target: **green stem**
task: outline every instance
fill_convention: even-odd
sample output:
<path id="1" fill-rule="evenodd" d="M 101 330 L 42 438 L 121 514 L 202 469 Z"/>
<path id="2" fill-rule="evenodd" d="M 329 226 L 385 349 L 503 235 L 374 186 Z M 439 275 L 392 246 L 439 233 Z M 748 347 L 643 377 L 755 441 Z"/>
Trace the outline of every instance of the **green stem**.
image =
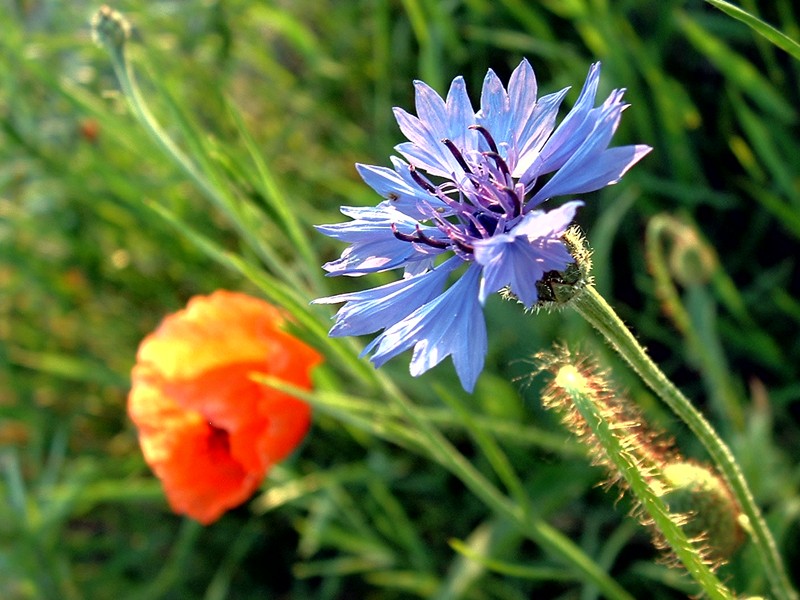
<path id="1" fill-rule="evenodd" d="M 609 343 L 629 364 L 643 380 L 695 434 L 704 446 L 727 482 L 749 523 L 753 539 L 776 598 L 780 600 L 797 600 L 798 596 L 789 580 L 775 542 L 757 505 L 746 481 L 731 451 L 710 424 L 694 406 L 675 386 L 654 363 L 611 307 L 590 284 L 574 297 L 571 304 L 579 314 L 601 333 Z"/>
<path id="2" fill-rule="evenodd" d="M 101 10 L 98 14 L 101 24 L 95 24 L 95 32 L 99 41 L 109 54 L 112 66 L 122 92 L 133 114 L 137 120 L 165 155 L 170 158 L 199 189 L 226 217 L 240 235 L 265 264 L 283 275 L 295 289 L 304 289 L 304 285 L 293 269 L 288 268 L 257 232 L 248 226 L 247 218 L 237 206 L 236 200 L 221 186 L 215 183 L 214 173 L 205 174 L 191 158 L 187 156 L 161 126 L 150 110 L 140 90 L 126 53 L 127 23 L 122 15 L 113 11 L 105 11 Z"/>

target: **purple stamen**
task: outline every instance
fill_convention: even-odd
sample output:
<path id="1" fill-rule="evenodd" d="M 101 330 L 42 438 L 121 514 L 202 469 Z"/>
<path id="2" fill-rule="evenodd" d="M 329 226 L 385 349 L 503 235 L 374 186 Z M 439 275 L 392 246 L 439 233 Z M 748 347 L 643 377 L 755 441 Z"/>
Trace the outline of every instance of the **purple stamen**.
<path id="1" fill-rule="evenodd" d="M 419 225 L 416 226 L 415 234 L 408 234 L 400 232 L 397 228 L 395 223 L 391 223 L 390 227 L 394 236 L 399 240 L 414 243 L 421 243 L 435 248 L 444 249 L 449 247 L 449 243 L 430 238 L 423 233 Z"/>
<path id="2" fill-rule="evenodd" d="M 502 189 L 507 195 L 511 200 L 513 209 L 511 214 L 512 218 L 517 216 L 521 213 L 522 207 L 522 202 L 518 194 L 512 189 L 508 187 L 504 186 Z"/>
<path id="3" fill-rule="evenodd" d="M 395 223 L 391 223 L 390 226 L 392 232 L 394 236 L 401 241 L 412 242 L 416 241 L 414 234 L 406 234 L 399 231 Z"/>
<path id="4" fill-rule="evenodd" d="M 463 169 L 467 174 L 472 174 L 472 170 L 471 170 L 459 149 L 455 145 L 449 138 L 444 138 L 441 140 L 452 154 L 458 163 Z"/>
<path id="5" fill-rule="evenodd" d="M 498 148 L 493 138 L 489 132 L 484 126 L 480 125 L 472 125 L 468 128 L 477 131 L 484 137 L 490 148 L 493 153 L 499 155 Z"/>
<path id="6" fill-rule="evenodd" d="M 448 243 L 428 237 L 422 231 L 418 224 L 416 227 L 416 236 L 418 242 L 423 243 L 432 247 L 437 248 L 443 249 L 449 247 Z"/>
<path id="7" fill-rule="evenodd" d="M 425 178 L 421 175 L 413 164 L 409 166 L 409 171 L 412 178 L 421 188 L 428 192 L 432 194 L 436 194 L 436 188 Z"/>
<path id="8" fill-rule="evenodd" d="M 506 178 L 510 178 L 510 172 L 509 168 L 507 164 L 503 159 L 498 152 L 494 151 L 490 152 L 486 152 L 482 153 L 485 157 L 493 159 L 497 167 L 503 174 Z"/>

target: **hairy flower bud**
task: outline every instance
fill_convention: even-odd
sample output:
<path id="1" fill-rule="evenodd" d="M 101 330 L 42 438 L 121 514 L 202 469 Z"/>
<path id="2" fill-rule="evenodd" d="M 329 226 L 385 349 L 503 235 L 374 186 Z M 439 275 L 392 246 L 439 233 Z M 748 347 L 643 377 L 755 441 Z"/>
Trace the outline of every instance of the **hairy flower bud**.
<path id="1" fill-rule="evenodd" d="M 684 287 L 706 284 L 710 280 L 718 266 L 718 260 L 712 248 L 702 239 L 694 226 L 667 214 L 660 214 L 652 218 L 647 228 L 648 261 L 652 270 L 658 267 L 654 262 L 662 262 L 667 267 L 672 278 Z"/>
<path id="2" fill-rule="evenodd" d="M 632 513 L 644 525 L 652 530 L 654 546 L 665 551 L 664 558 L 668 564 L 686 563 L 675 551 L 673 531 L 671 540 L 663 528 L 665 520 L 682 529 L 686 539 L 704 565 L 712 570 L 726 561 L 743 541 L 744 519 L 724 481 L 709 468 L 683 459 L 673 440 L 648 425 L 642 412 L 624 396 L 616 391 L 607 374 L 590 358 L 572 353 L 566 347 L 558 346 L 554 354 L 538 353 L 539 371 L 549 371 L 554 377 L 542 392 L 543 405 L 559 414 L 563 423 L 589 451 L 593 463 L 605 467 L 608 472 L 607 487 L 616 485 L 624 492 L 630 492 L 633 504 Z M 653 500 L 660 499 L 664 506 L 658 508 L 645 501 L 647 495 Z"/>
<path id="3" fill-rule="evenodd" d="M 671 512 L 685 514 L 689 517 L 683 529 L 690 536 L 701 539 L 708 550 L 711 558 L 715 560 L 724 560 L 730 557 L 742 542 L 744 537 L 740 521 L 740 510 L 723 480 L 708 467 L 685 461 L 671 462 L 662 467 L 663 482 L 665 486 L 661 497 L 668 506 Z"/>
<path id="4" fill-rule="evenodd" d="M 653 477 L 662 463 L 673 458 L 670 439 L 648 427 L 643 415 L 624 395 L 618 393 L 605 371 L 590 357 L 574 353 L 564 346 L 557 346 L 554 353 L 539 353 L 536 357 L 539 362 L 539 372 L 549 371 L 554 377 L 543 390 L 542 401 L 545 408 L 556 412 L 565 426 L 588 449 L 594 463 L 606 468 L 609 474 L 608 487 L 618 482 L 623 488 L 625 484 L 605 446 L 577 408 L 576 396 L 584 396 L 594 405 L 597 412 L 608 425 L 619 445 L 633 458 L 647 479 Z"/>
<path id="5" fill-rule="evenodd" d="M 681 225 L 676 234 L 669 256 L 669 266 L 676 280 L 685 287 L 707 283 L 713 274 L 716 267 L 716 261 L 712 251 L 699 237 L 694 229 L 685 225 Z"/>

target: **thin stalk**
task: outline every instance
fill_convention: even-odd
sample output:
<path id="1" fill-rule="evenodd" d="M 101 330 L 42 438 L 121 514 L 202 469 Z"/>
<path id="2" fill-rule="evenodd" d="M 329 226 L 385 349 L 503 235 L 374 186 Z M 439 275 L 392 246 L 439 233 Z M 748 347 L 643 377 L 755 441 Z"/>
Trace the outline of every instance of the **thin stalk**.
<path id="1" fill-rule="evenodd" d="M 127 30 L 129 26 L 123 16 L 115 11 L 104 7 L 95 16 L 94 31 L 98 41 L 108 52 L 112 66 L 121 90 L 134 116 L 166 156 L 170 158 L 213 204 L 222 211 L 241 236 L 265 264 L 271 267 L 275 272 L 279 272 L 297 289 L 305 288 L 293 270 L 286 267 L 271 248 L 260 239 L 258 235 L 247 226 L 242 215 L 236 207 L 236 200 L 213 182 L 213 175 L 210 179 L 180 148 L 161 126 L 150 110 L 140 90 L 126 53 Z"/>
<path id="2" fill-rule="evenodd" d="M 488 429 L 477 420 L 456 394 L 452 394 L 446 389 L 439 387 L 437 391 L 440 398 L 445 401 L 462 423 L 467 432 L 471 435 L 514 500 L 524 514 L 531 514 L 531 502 L 529 496 L 509 459 Z"/>
<path id="3" fill-rule="evenodd" d="M 666 307 L 666 312 L 688 343 L 700 364 L 706 386 L 717 411 L 717 416 L 740 432 L 744 427 L 745 419 L 738 394 L 727 366 L 724 353 L 717 339 L 708 334 L 708 328 L 715 328 L 714 317 L 704 314 L 699 319 L 697 315 L 698 305 L 713 313 L 713 303 L 706 291 L 704 283 L 692 283 L 687 285 L 687 297 L 685 301 L 681 299 L 669 269 L 664 247 L 665 239 L 673 238 L 673 244 L 682 238 L 686 239 L 693 234 L 692 230 L 676 219 L 666 215 L 658 215 L 649 221 L 645 237 L 646 259 L 656 285 L 656 293 Z M 718 270 L 719 266 L 713 253 L 706 250 L 698 238 L 693 245 L 695 252 L 706 254 L 709 258 L 708 270 Z M 694 319 L 688 308 L 694 304 Z"/>
<path id="4" fill-rule="evenodd" d="M 571 304 L 580 315 L 603 335 L 608 342 L 642 379 L 694 433 L 704 446 L 728 484 L 748 521 L 753 540 L 776 598 L 780 600 L 798 600 L 798 595 L 791 585 L 776 544 L 757 505 L 742 472 L 731 451 L 706 419 L 663 373 L 650 358 L 619 317 L 593 286 L 589 285 L 574 297 Z"/>

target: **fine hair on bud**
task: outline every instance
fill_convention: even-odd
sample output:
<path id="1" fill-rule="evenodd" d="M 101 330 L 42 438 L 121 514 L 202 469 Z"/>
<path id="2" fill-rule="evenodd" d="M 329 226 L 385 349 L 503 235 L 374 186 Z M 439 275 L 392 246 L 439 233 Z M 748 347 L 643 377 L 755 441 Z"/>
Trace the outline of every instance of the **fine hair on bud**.
<path id="1" fill-rule="evenodd" d="M 665 464 L 661 469 L 660 481 L 664 486 L 659 495 L 672 512 L 683 514 L 688 516 L 684 529 L 689 536 L 701 542 L 707 550 L 708 557 L 716 563 L 723 563 L 735 552 L 744 540 L 744 533 L 741 523 L 741 512 L 724 480 L 709 467 L 691 461 L 677 460 Z"/>
<path id="2" fill-rule="evenodd" d="M 601 368 L 593 358 L 573 352 L 564 345 L 556 345 L 553 353 L 542 352 L 535 356 L 538 366 L 536 373 L 549 372 L 553 377 L 543 391 L 542 400 L 544 408 L 557 412 L 563 425 L 584 445 L 589 449 L 593 464 L 605 467 L 610 475 L 603 485 L 607 489 L 616 484 L 624 486 L 624 481 L 610 460 L 605 449 L 576 407 L 570 392 L 570 387 L 563 384 L 568 377 L 572 385 L 578 384 L 592 400 L 605 421 L 611 425 L 624 450 L 635 456 L 642 472 L 651 477 L 656 477 L 658 466 L 671 459 L 674 452 L 673 442 L 649 428 L 637 407 L 618 392 L 610 382 L 607 371 Z"/>
<path id="3" fill-rule="evenodd" d="M 604 467 L 609 475 L 602 485 L 607 489 L 616 486 L 624 496 L 630 487 L 615 456 L 609 456 L 608 443 L 598 437 L 597 429 L 586 422 L 578 402 L 591 402 L 594 412 L 605 424 L 605 431 L 614 438 L 614 446 L 632 463 L 652 495 L 659 497 L 667 507 L 670 520 L 681 527 L 706 564 L 713 569 L 724 563 L 738 547 L 744 538 L 740 510 L 723 479 L 710 468 L 684 459 L 670 437 L 649 426 L 637 406 L 614 388 L 607 373 L 590 357 L 572 352 L 565 346 L 557 344 L 553 352 L 544 352 L 536 355 L 537 368 L 533 375 L 546 372 L 553 376 L 543 390 L 542 401 L 545 408 L 556 412 L 564 426 L 588 449 L 593 464 Z M 636 494 L 630 494 L 632 504 L 631 515 L 651 531 L 654 546 L 663 552 L 662 560 L 671 566 L 680 563 Z"/>

